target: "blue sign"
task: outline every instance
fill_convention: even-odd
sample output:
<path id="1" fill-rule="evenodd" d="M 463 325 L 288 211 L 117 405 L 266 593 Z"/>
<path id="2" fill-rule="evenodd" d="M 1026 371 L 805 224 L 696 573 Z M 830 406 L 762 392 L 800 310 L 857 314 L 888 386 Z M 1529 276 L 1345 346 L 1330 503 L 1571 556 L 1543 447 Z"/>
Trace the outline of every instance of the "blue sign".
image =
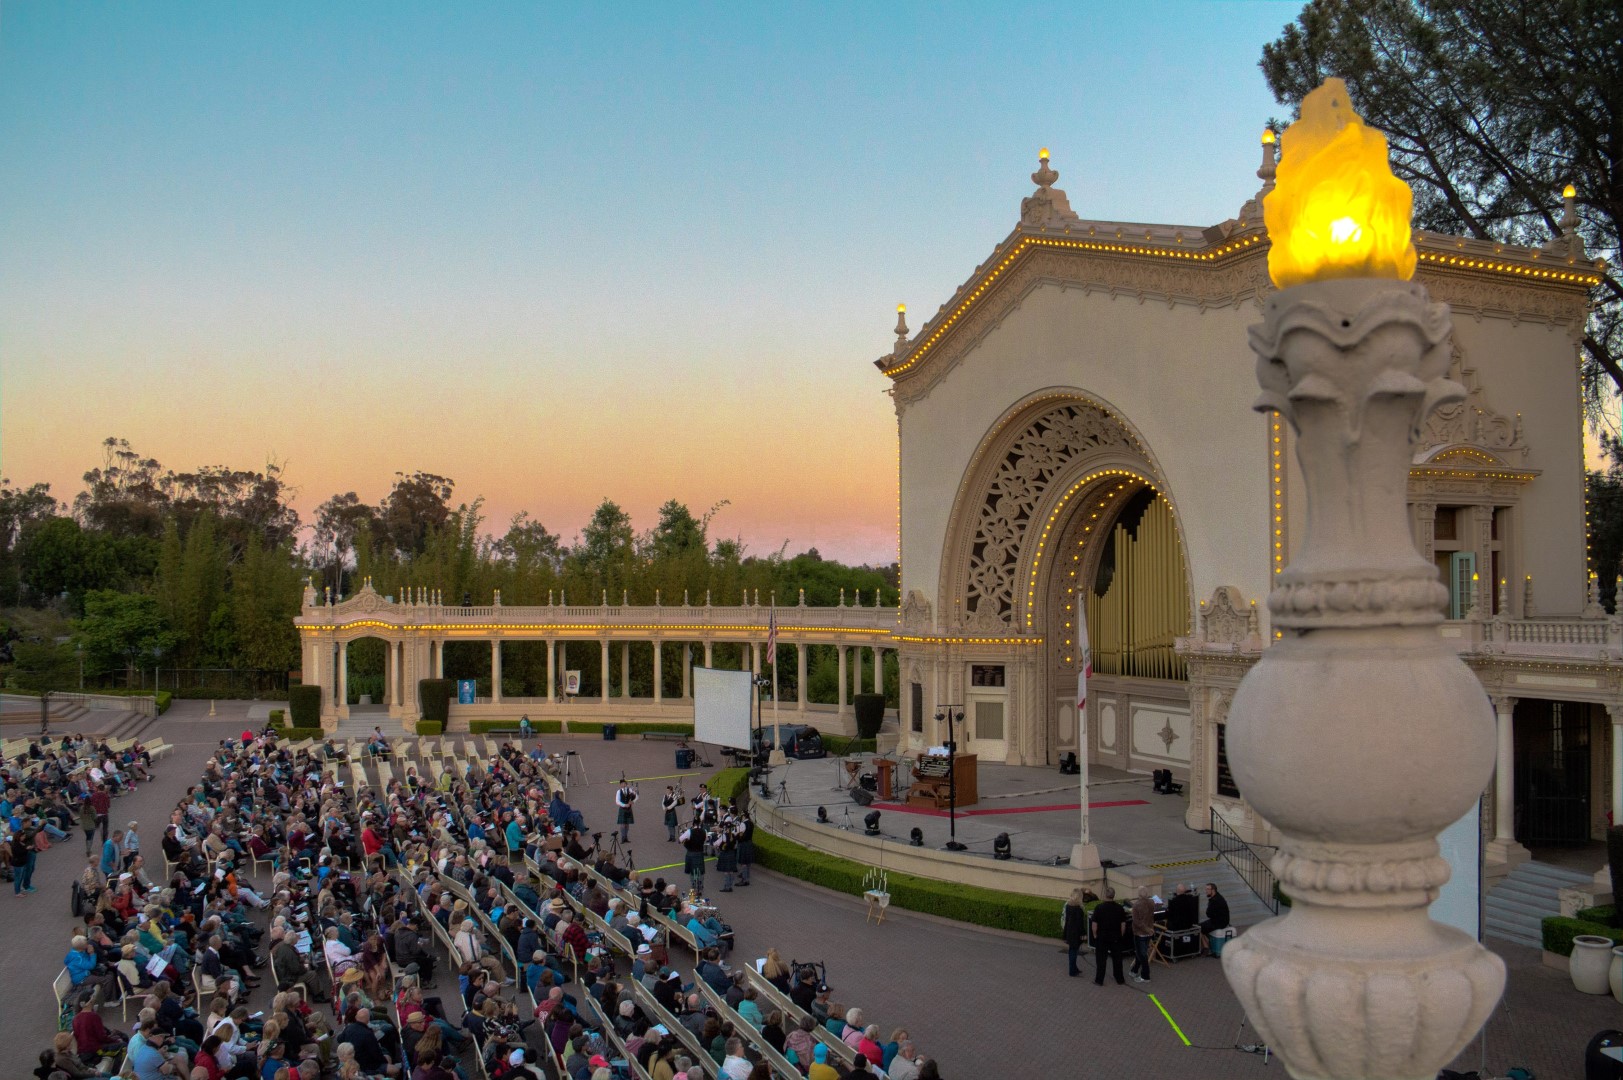
<path id="1" fill-rule="evenodd" d="M 458 680 L 458 705 L 471 705 L 475 703 L 476 689 L 476 681 L 472 679 Z"/>

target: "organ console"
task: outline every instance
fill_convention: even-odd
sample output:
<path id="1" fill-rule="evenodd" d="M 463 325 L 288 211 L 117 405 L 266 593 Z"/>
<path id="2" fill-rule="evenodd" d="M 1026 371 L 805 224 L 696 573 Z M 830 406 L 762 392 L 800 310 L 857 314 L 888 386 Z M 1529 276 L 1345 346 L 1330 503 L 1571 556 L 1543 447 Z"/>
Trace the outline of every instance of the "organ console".
<path id="1" fill-rule="evenodd" d="M 913 782 L 907 803 L 939 809 L 947 809 L 950 801 L 950 771 L 956 767 L 957 807 L 962 807 L 976 803 L 978 798 L 976 755 L 960 753 L 951 758 L 944 754 L 929 754 L 920 757 L 913 773 Z"/>

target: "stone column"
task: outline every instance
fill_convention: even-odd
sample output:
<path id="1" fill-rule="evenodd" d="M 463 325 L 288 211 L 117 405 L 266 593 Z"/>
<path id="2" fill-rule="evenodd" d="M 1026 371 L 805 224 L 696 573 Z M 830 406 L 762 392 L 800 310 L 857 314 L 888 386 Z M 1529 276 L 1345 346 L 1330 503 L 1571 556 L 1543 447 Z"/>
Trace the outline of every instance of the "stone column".
<path id="1" fill-rule="evenodd" d="M 806 710 L 808 701 L 807 690 L 807 644 L 796 642 L 797 660 L 797 687 L 798 709 L 803 714 Z"/>
<path id="2" fill-rule="evenodd" d="M 1612 822 L 1617 823 L 1623 822 L 1623 703 L 1608 703 L 1607 708 L 1608 716 L 1611 722 L 1612 759 L 1610 808 Z"/>
<path id="3" fill-rule="evenodd" d="M 1495 840 L 1505 844 L 1514 843 L 1514 758 L 1513 713 L 1516 699 L 1495 694 L 1491 699 L 1495 711 L 1497 728 L 1497 746 L 1495 780 Z"/>
<path id="4" fill-rule="evenodd" d="M 691 681 L 692 665 L 692 642 L 682 642 L 682 699 L 688 702 L 692 697 Z"/>
<path id="5" fill-rule="evenodd" d="M 445 641 L 437 640 L 431 643 L 433 678 L 438 679 L 444 679 L 444 660 L 443 653 Z"/>
<path id="6" fill-rule="evenodd" d="M 847 654 L 849 648 L 843 644 L 838 646 L 838 679 L 839 691 L 837 699 L 837 715 L 842 717 L 848 715 L 848 689 L 849 683 Z"/>
<path id="7" fill-rule="evenodd" d="M 603 638 L 600 643 L 601 686 L 600 699 L 605 704 L 609 701 L 610 678 L 610 644 L 608 638 Z"/>
<path id="8" fill-rule="evenodd" d="M 557 691 L 557 654 L 558 644 L 556 640 L 549 637 L 546 641 L 547 655 L 547 690 L 545 696 L 549 703 L 556 700 L 555 696 Z"/>
<path id="9" fill-rule="evenodd" d="M 761 668 L 761 658 L 762 650 L 759 644 L 755 642 L 748 642 L 749 656 L 749 669 L 753 675 L 759 675 Z"/>
<path id="10" fill-rule="evenodd" d="M 653 699 L 656 704 L 662 703 L 663 698 L 662 641 L 655 638 L 652 642 L 653 676 Z"/>
<path id="11" fill-rule="evenodd" d="M 341 717 L 348 715 L 347 694 L 347 641 L 341 641 L 338 647 L 337 676 L 338 706 Z"/>
<path id="12" fill-rule="evenodd" d="M 1464 388 L 1448 380 L 1451 333 L 1449 312 L 1415 282 L 1342 277 L 1286 288 L 1265 297 L 1264 321 L 1249 331 L 1262 391 L 1257 408 L 1276 410 L 1292 425 L 1306 496 L 1306 539 L 1289 567 L 1275 577 L 1269 607 L 1285 638 L 1266 650 L 1235 693 L 1227 733 L 1231 768 L 1248 802 L 1280 832 L 1272 867 L 1294 903 L 1286 914 L 1253 927 L 1222 950 L 1224 972 L 1261 1036 L 1292 1076 L 1324 1080 L 1433 1077 L 1476 1035 L 1503 993 L 1505 964 L 1470 935 L 1431 920 L 1427 909 L 1450 874 L 1436 836 L 1466 813 L 1488 784 L 1495 761 L 1494 715 L 1476 677 L 1436 631 L 1447 592 L 1411 537 L 1404 496 L 1415 440 L 1435 407 L 1464 400 Z M 1335 762 L 1334 768 L 1295 768 L 1306 761 Z"/>
<path id="13" fill-rule="evenodd" d="M 501 640 L 498 638 L 491 641 L 491 663 L 492 675 L 491 679 L 492 691 L 491 699 L 493 704 L 501 705 L 502 658 L 501 647 Z"/>
<path id="14" fill-rule="evenodd" d="M 393 696 L 395 652 L 395 642 L 389 641 L 386 646 L 384 677 L 380 704 L 387 706 L 393 704 Z"/>
<path id="15" fill-rule="evenodd" d="M 874 694 L 882 694 L 884 690 L 883 673 L 883 651 L 880 647 L 876 646 L 872 648 L 874 662 L 873 689 Z"/>
<path id="16" fill-rule="evenodd" d="M 708 639 L 704 641 L 704 667 L 713 667 L 713 642 Z"/>
<path id="17" fill-rule="evenodd" d="M 622 641 L 621 656 L 621 697 L 628 702 L 631 696 L 630 669 L 630 641 Z"/>

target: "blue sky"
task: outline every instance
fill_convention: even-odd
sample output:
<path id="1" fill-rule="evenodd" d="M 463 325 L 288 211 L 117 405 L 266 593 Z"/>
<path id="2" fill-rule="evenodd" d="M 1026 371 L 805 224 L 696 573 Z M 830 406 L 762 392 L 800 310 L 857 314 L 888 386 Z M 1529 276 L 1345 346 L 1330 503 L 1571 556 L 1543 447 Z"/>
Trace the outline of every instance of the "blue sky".
<path id="1" fill-rule="evenodd" d="M 1073 206 L 1085 217 L 1205 225 L 1230 216 L 1256 187 L 1257 130 L 1278 112 L 1256 67 L 1261 47 L 1299 12 L 1299 3 L 782 6 L 20 3 L 0 14 L 0 469 L 15 482 L 45 481 L 70 498 L 104 435 L 120 434 L 169 465 L 288 463 L 304 512 L 337 490 L 379 498 L 395 470 L 428 469 L 455 477 L 461 498 L 485 495 L 494 527 L 524 508 L 569 537 L 604 495 L 618 499 L 642 526 L 668 496 L 700 508 L 731 499 L 716 526 L 760 551 L 811 546 L 850 559 L 888 561 L 894 551 L 894 415 L 870 360 L 887 349 L 897 301 L 931 312 L 1013 226 L 1040 146 L 1049 146 Z"/>

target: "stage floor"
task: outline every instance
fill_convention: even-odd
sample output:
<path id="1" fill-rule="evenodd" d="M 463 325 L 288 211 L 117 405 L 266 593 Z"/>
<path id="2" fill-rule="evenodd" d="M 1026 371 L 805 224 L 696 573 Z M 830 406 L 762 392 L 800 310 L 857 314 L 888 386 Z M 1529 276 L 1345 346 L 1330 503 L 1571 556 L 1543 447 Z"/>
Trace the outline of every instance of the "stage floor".
<path id="1" fill-rule="evenodd" d="M 1080 777 L 1061 775 L 1056 767 L 1023 767 L 981 762 L 978 768 L 979 801 L 956 814 L 956 838 L 968 846 L 968 853 L 991 857 L 993 840 L 999 833 L 1008 832 L 1015 858 L 1052 864 L 1058 856 L 1068 857 L 1079 836 Z M 1150 776 L 1105 767 L 1090 769 L 1090 828 L 1101 858 L 1119 863 L 1157 864 L 1210 855 L 1208 838 L 1185 825 L 1186 797 L 1154 794 Z M 846 787 L 845 760 L 861 759 L 862 772 L 873 772 L 871 754 L 845 759 L 798 760 L 773 770 L 769 781 L 775 802 L 787 813 L 816 821 L 818 806 L 825 807 L 832 827 L 861 831 L 868 809 L 880 810 L 879 830 L 885 838 L 906 842 L 913 828 L 921 829 L 926 847 L 941 848 L 948 840 L 951 823 L 947 811 L 877 800 L 871 808 L 856 804 Z"/>

